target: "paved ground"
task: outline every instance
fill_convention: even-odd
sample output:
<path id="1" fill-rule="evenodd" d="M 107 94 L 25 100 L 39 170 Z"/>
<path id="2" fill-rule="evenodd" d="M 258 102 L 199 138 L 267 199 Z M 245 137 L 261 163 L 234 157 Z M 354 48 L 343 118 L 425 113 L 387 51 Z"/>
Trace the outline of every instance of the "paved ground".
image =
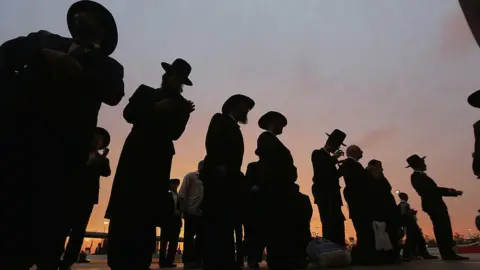
<path id="1" fill-rule="evenodd" d="M 415 270 L 467 270 L 480 269 L 480 254 L 472 254 L 466 255 L 472 259 L 470 261 L 456 262 L 444 262 L 440 260 L 428 261 L 416 261 L 409 263 L 405 263 L 401 265 L 390 266 L 360 267 L 347 267 L 342 269 L 352 269 L 356 270 L 369 269 L 383 270 L 390 269 L 395 269 L 402 270 L 404 269 Z M 103 263 L 93 262 L 95 263 L 83 264 L 78 264 L 73 267 L 73 269 L 78 270 L 108 270 L 109 268 Z M 158 269 L 158 265 L 152 265 L 152 269 Z M 182 265 L 180 264 L 177 269 L 183 269 Z M 262 269 L 267 269 L 266 265 L 263 265 Z"/>

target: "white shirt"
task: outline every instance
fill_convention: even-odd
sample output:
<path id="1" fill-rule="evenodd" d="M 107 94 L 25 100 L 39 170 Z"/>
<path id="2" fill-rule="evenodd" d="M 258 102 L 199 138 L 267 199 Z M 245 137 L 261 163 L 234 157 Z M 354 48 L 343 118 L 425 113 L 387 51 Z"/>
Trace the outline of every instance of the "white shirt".
<path id="1" fill-rule="evenodd" d="M 184 200 L 187 206 L 187 213 L 192 215 L 201 216 L 201 211 L 200 206 L 203 200 L 203 195 L 204 191 L 203 186 L 203 182 L 199 178 L 199 172 L 189 172 L 184 178 L 182 182 L 178 196 Z"/>
<path id="2" fill-rule="evenodd" d="M 349 156 L 347 158 L 354 160 L 356 162 L 358 162 L 358 160 L 353 157 Z"/>

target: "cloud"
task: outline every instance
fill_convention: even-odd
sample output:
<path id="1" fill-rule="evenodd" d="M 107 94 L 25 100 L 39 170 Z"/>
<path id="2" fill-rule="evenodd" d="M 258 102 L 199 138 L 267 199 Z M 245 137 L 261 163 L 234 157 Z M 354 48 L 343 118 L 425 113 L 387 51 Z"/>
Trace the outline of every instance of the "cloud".
<path id="1" fill-rule="evenodd" d="M 391 126 L 374 130 L 368 132 L 363 136 L 361 138 L 358 142 L 358 145 L 363 148 L 366 148 L 371 146 L 375 146 L 382 142 L 383 141 L 390 139 L 398 135 L 399 130 L 395 127 Z"/>

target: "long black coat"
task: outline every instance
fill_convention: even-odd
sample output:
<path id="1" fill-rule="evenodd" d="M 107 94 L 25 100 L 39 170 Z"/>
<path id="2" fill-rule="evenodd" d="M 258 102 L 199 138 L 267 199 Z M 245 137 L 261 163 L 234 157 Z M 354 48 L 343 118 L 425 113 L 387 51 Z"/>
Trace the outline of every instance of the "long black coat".
<path id="1" fill-rule="evenodd" d="M 293 158 L 289 150 L 276 136 L 271 133 L 266 131 L 261 134 L 258 139 L 256 152 L 259 157 L 260 175 L 261 181 L 263 182 L 264 188 L 263 192 L 267 197 L 272 196 L 281 196 L 284 192 L 291 193 L 290 191 L 295 190 L 294 184 L 297 179 L 297 168 L 295 167 Z"/>
<path id="2" fill-rule="evenodd" d="M 393 222 L 398 223 L 400 219 L 400 213 L 394 197 L 392 194 L 392 189 L 388 179 L 384 176 L 378 177 L 380 178 L 375 178 L 369 170 L 367 170 L 368 182 L 369 187 L 368 194 L 369 198 L 371 198 L 372 204 L 370 208 L 372 215 L 373 219 L 377 221 L 389 222 Z"/>
<path id="3" fill-rule="evenodd" d="M 342 164 L 339 170 L 344 179 L 345 183 L 344 194 L 345 201 L 347 202 L 349 210 L 349 215 L 351 219 L 359 217 L 366 218 L 372 218 L 368 215 L 370 215 L 369 210 L 371 206 L 368 193 L 368 188 L 369 186 L 368 181 L 369 179 L 365 170 L 361 163 L 350 158 L 347 158 Z"/>
<path id="4" fill-rule="evenodd" d="M 96 152 L 95 155 L 86 166 L 83 175 L 82 182 L 79 183 L 77 191 L 75 195 L 80 197 L 80 201 L 86 204 L 97 204 L 99 199 L 100 181 L 100 177 L 107 177 L 111 175 L 110 163 L 108 158 Z"/>
<path id="5" fill-rule="evenodd" d="M 127 122 L 134 125 L 125 142 L 119 161 L 112 188 L 110 200 L 107 210 L 106 217 L 111 218 L 118 216 L 128 217 L 130 215 L 138 215 L 144 218 L 151 217 L 156 219 L 160 224 L 167 214 L 167 210 L 164 206 L 167 202 L 172 160 L 175 151 L 173 142 L 181 137 L 186 127 L 190 114 L 188 102 L 180 93 L 169 89 L 154 89 L 145 85 L 141 85 L 132 96 L 124 110 L 124 117 Z M 162 112 L 155 110 L 155 103 L 165 99 L 173 99 L 176 103 L 174 111 Z M 160 216 L 155 217 L 156 213 Z"/>
<path id="6" fill-rule="evenodd" d="M 337 160 L 330 155 L 325 149 L 319 149 L 312 152 L 311 158 L 314 172 L 313 179 L 312 193 L 316 204 L 321 205 L 324 209 L 328 209 L 332 207 L 337 208 L 342 206 L 341 188 L 339 182 L 340 174 L 336 166 Z"/>
<path id="7" fill-rule="evenodd" d="M 204 194 L 203 205 L 204 209 L 212 209 L 236 203 L 242 186 L 241 182 L 244 176 L 241 170 L 244 153 L 244 145 L 243 136 L 237 121 L 227 114 L 217 113 L 212 118 L 209 125 L 206 137 L 206 155 L 204 159 L 204 166 L 200 174 L 200 178 L 203 182 L 204 186 Z M 218 177 L 215 169 L 222 165 L 226 170 L 226 177 Z"/>
<path id="8" fill-rule="evenodd" d="M 1 178 L 6 180 L 13 176 L 18 179 L 17 184 L 31 187 L 34 193 L 46 191 L 51 194 L 65 193 L 74 179 L 81 181 L 77 176 L 87 161 L 97 122 L 98 115 L 102 102 L 115 107 L 124 95 L 123 66 L 113 59 L 96 50 L 76 60 L 84 67 L 79 79 L 61 78 L 55 79 L 42 53 L 43 49 L 52 49 L 67 53 L 73 42 L 72 38 L 67 38 L 41 30 L 3 43 L 0 47 L 0 72 L 2 96 L 0 103 L 0 122 L 3 131 L 0 140 L 0 162 L 2 163 Z M 9 186 L 4 186 L 3 190 L 9 192 Z M 51 166 L 53 160 L 55 160 L 55 166 Z M 44 198 L 50 195 L 42 194 Z M 15 181 L 6 181 L 11 184 Z"/>
<path id="9" fill-rule="evenodd" d="M 480 121 L 478 121 L 473 125 L 474 131 L 474 135 L 475 141 L 474 146 L 473 161 L 472 165 L 473 173 L 478 176 L 480 177 Z"/>
<path id="10" fill-rule="evenodd" d="M 456 194 L 452 193 L 448 188 L 438 187 L 434 180 L 427 175 L 425 172 L 420 172 L 414 171 L 411 176 L 411 183 L 414 188 L 422 200 L 422 208 L 426 213 L 442 210 L 447 210 L 447 207 L 443 199 L 444 196 L 456 196 Z"/>

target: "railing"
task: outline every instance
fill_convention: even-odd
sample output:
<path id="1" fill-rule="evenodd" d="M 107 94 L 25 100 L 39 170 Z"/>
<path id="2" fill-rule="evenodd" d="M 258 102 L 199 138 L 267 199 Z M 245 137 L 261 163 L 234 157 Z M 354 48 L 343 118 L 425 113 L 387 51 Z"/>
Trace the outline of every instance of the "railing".
<path id="1" fill-rule="evenodd" d="M 85 238 L 95 238 L 106 239 L 108 235 L 107 233 L 103 232 L 87 232 L 89 231 L 85 232 Z M 181 236 L 179 239 L 179 242 L 183 242 L 183 238 Z M 156 240 L 159 241 L 160 241 L 160 236 L 156 236 Z"/>

